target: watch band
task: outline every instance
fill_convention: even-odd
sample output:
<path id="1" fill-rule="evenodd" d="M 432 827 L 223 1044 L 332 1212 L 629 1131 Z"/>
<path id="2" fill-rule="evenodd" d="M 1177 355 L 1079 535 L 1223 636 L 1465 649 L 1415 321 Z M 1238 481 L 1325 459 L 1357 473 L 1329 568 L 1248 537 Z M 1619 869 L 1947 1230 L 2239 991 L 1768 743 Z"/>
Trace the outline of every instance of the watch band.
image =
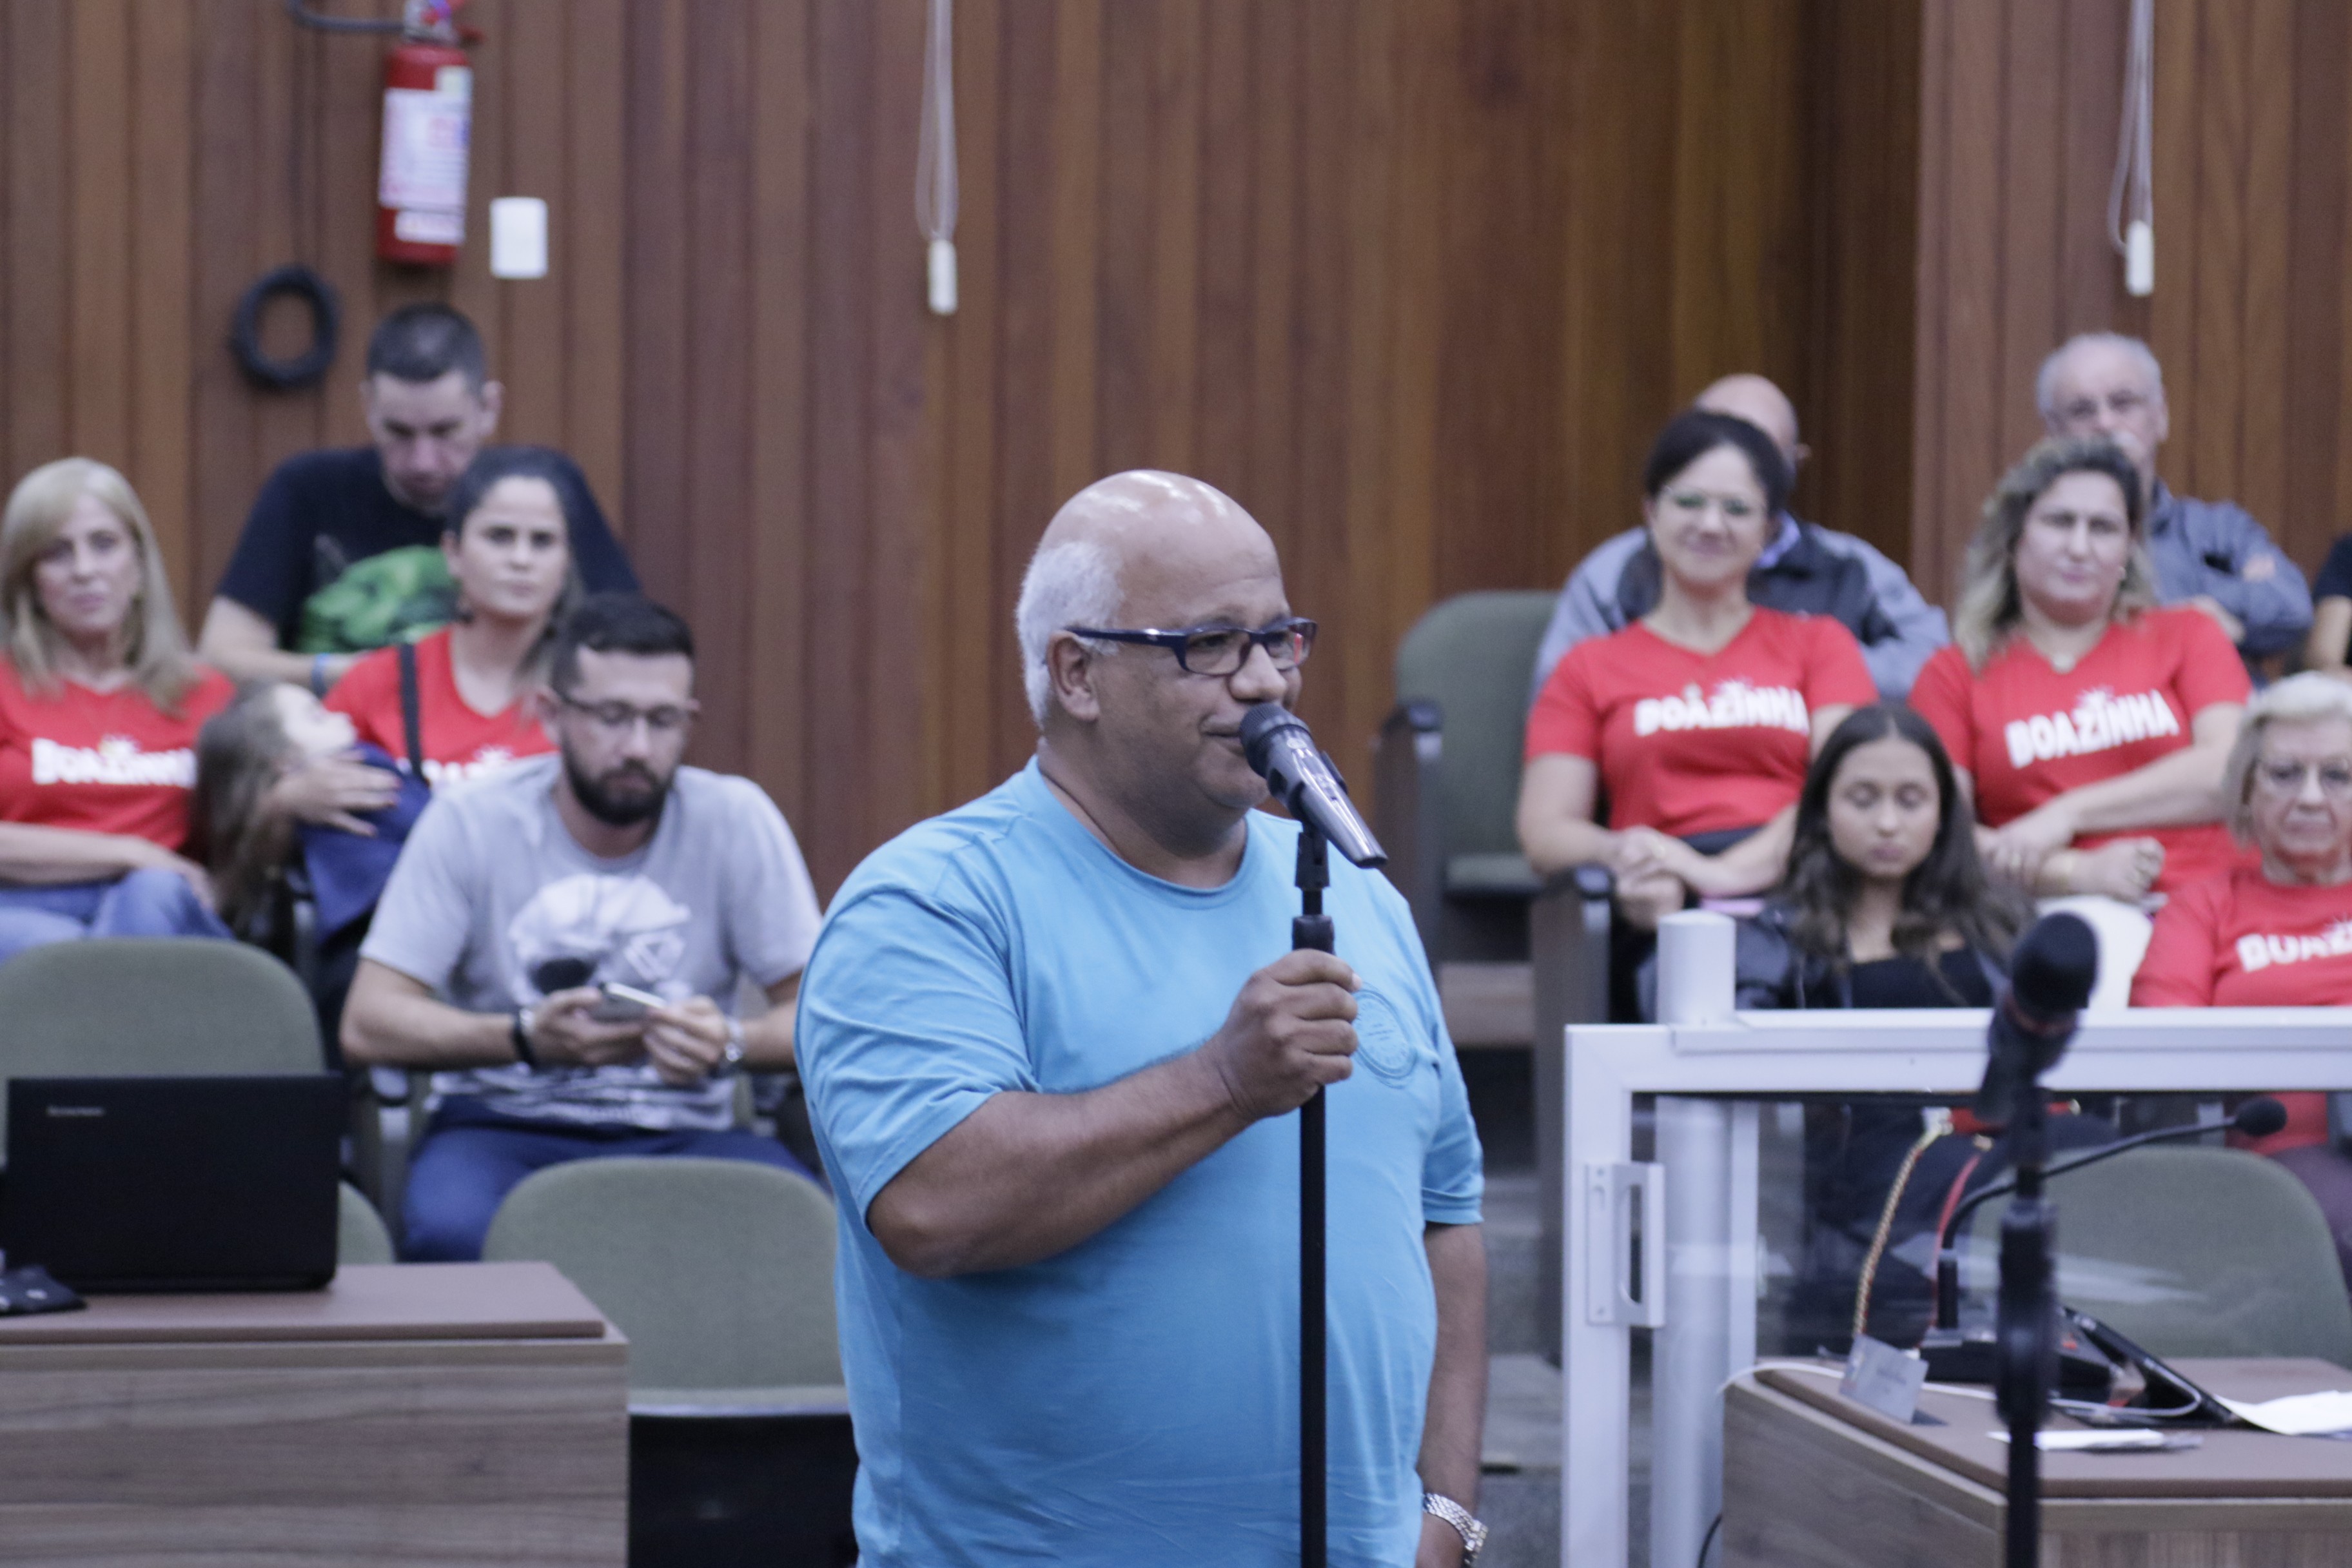
<path id="1" fill-rule="evenodd" d="M 728 1037 L 720 1069 L 721 1073 L 730 1073 L 740 1069 L 745 1057 L 745 1040 L 743 1026 L 740 1020 L 730 1016 L 726 1019 Z"/>
<path id="2" fill-rule="evenodd" d="M 1464 1568 L 1474 1568 L 1487 1537 L 1487 1527 L 1456 1501 L 1442 1494 L 1425 1492 L 1423 1500 L 1423 1513 L 1437 1517 L 1454 1529 L 1465 1543 Z"/>
<path id="3" fill-rule="evenodd" d="M 534 1010 L 529 1006 L 518 1006 L 513 1014 L 510 1024 L 510 1038 L 518 1063 L 536 1071 L 539 1066 L 530 1037 L 535 1020 Z"/>

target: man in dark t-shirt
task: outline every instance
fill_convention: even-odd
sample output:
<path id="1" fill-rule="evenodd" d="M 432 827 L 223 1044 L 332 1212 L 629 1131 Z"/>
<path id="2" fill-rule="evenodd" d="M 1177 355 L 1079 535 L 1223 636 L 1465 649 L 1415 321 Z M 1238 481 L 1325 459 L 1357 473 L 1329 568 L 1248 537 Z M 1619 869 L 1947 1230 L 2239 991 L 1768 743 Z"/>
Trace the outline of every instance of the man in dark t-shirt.
<path id="1" fill-rule="evenodd" d="M 283 462 L 263 485 L 208 611 L 200 639 L 201 655 L 233 678 L 299 681 L 323 694 L 362 651 L 421 634 L 450 617 L 455 597 L 439 550 L 443 505 L 454 483 L 496 428 L 503 389 L 488 379 L 481 339 L 467 317 L 441 303 L 419 303 L 394 311 L 371 336 L 361 395 L 373 446 L 305 453 Z M 635 591 L 639 584 L 583 476 L 565 459 L 574 489 L 572 556 L 588 592 Z"/>

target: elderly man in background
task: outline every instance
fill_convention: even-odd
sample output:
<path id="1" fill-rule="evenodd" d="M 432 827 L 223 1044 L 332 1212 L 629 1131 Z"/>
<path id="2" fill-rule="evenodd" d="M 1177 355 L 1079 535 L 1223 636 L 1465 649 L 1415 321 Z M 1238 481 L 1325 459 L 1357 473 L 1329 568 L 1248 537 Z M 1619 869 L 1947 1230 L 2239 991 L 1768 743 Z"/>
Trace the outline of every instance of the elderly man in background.
<path id="1" fill-rule="evenodd" d="M 1778 611 L 1832 616 L 1855 636 L 1879 694 L 1890 700 L 1903 699 L 1927 657 L 1950 639 L 1945 612 L 1927 603 L 1898 565 L 1863 539 L 1800 521 L 1786 510 L 1751 572 L 1747 593 L 1751 603 Z M 1646 529 L 1636 527 L 1606 541 L 1584 558 L 1566 584 L 1537 657 L 1531 692 L 1538 691 L 1559 659 L 1578 642 L 1622 630 L 1656 607 L 1662 569 Z M 1809 449 L 1801 442 L 1795 407 L 1777 385 L 1759 374 L 1726 375 L 1701 393 L 1692 407 L 1740 419 L 1764 431 L 1782 455 L 1790 486 Z"/>
<path id="2" fill-rule="evenodd" d="M 2233 502 L 2200 500 L 2173 494 L 2157 474 L 2158 450 L 2168 433 L 2168 415 L 2159 363 L 2145 342 L 2123 334 L 2098 332 L 2075 335 L 2044 360 L 2035 384 L 2039 412 L 2053 436 L 2105 436 L 2123 449 L 2138 470 L 2146 500 L 2147 546 L 2156 568 L 2160 602 L 2193 605 L 2213 617 L 2249 660 L 2283 652 L 2299 644 L 2313 626 L 2314 605 L 2305 577 L 2256 520 Z"/>
<path id="3" fill-rule="evenodd" d="M 1337 955 L 1288 951 L 1297 826 L 1253 809 L 1266 795 L 1237 737 L 1252 705 L 1296 701 L 1315 626 L 1293 617 L 1272 541 L 1234 501 L 1194 479 L 1133 471 L 1084 489 L 1052 521 L 1029 568 L 1016 614 L 1028 695 L 1042 733 L 1034 761 L 986 796 L 907 832 L 866 859 L 836 896 L 802 994 L 800 1056 L 819 1142 L 840 1194 L 839 1323 L 859 1455 L 856 1534 L 875 1568 L 1042 1562 L 1139 1568 L 1270 1568 L 1298 1561 L 1297 1106 L 1329 1086 L 1329 1562 L 1355 1568 L 1452 1568 L 1474 1542 L 1486 1366 L 1480 1153 L 1459 1068 L 1407 907 L 1383 878 L 1336 861 L 1331 868 Z"/>

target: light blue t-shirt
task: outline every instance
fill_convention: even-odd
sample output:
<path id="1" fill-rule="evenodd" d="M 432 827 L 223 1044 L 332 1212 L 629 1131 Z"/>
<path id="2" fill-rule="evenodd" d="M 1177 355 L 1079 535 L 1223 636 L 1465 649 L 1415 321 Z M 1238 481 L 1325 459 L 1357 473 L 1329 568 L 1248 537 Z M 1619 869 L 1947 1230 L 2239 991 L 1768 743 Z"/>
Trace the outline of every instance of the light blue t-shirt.
<path id="1" fill-rule="evenodd" d="M 1139 1568 L 1250 1568 L 1297 1561 L 1297 1116 L 1261 1121 L 1105 1230 L 1063 1254 L 1025 1268 L 925 1280 L 894 1266 L 863 1223 L 873 1198 L 909 1162 L 997 1091 L 1087 1091 L 1199 1046 L 1222 1026 L 1244 981 L 1289 949 L 1297 826 L 1253 812 L 1242 868 L 1224 888 L 1198 891 L 1145 876 L 1107 850 L 1050 794 L 1034 763 L 985 797 L 910 830 L 867 858 L 835 898 L 803 984 L 797 1041 L 818 1139 L 840 1194 L 839 1322 L 860 1460 L 855 1520 L 864 1562 L 880 1568 L 1013 1563 Z M 1423 1226 L 1478 1222 L 1482 1162 L 1461 1076 L 1406 904 L 1384 879 L 1334 858 L 1327 902 L 1341 955 L 1361 977 L 1353 1073 L 1328 1091 L 1329 1560 L 1362 1568 L 1410 1564 L 1421 1528 L 1417 1459 L 1436 1330 Z"/>

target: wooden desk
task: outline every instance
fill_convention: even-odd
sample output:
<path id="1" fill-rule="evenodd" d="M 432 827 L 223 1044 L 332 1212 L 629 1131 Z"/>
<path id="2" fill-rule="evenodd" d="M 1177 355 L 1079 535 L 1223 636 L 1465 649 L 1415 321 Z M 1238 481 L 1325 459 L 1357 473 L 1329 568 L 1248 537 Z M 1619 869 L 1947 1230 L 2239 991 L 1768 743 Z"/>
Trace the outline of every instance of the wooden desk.
<path id="1" fill-rule="evenodd" d="M 1906 1426 L 1838 1396 L 1836 1376 L 1772 1369 L 1738 1378 L 1727 1394 L 1724 1466 L 1725 1568 L 1801 1563 L 1815 1568 L 2000 1568 L 2007 1446 L 1990 1436 L 2000 1424 L 1990 1400 L 1927 1390 L 1920 1408 L 1945 1425 Z M 2265 1568 L 2334 1568 L 2352 1561 L 2352 1443 L 2234 1428 L 2205 1431 L 2200 1448 L 2170 1452 L 2043 1455 L 2042 1560 L 2047 1568 L 2201 1568 L 2260 1563 Z M 2298 1392 L 2352 1386 L 2352 1373 L 2316 1361 L 2183 1360 L 2177 1364 L 2195 1381 L 2226 1397 L 2256 1400 Z"/>
<path id="2" fill-rule="evenodd" d="M 56 1564 L 266 1561 L 271 1564 L 623 1564 L 628 1472 L 625 1341 L 562 1276 L 545 1264 L 346 1266 L 327 1291 L 294 1294 L 95 1298 L 87 1311 L 0 1321 L 0 1563 Z"/>

